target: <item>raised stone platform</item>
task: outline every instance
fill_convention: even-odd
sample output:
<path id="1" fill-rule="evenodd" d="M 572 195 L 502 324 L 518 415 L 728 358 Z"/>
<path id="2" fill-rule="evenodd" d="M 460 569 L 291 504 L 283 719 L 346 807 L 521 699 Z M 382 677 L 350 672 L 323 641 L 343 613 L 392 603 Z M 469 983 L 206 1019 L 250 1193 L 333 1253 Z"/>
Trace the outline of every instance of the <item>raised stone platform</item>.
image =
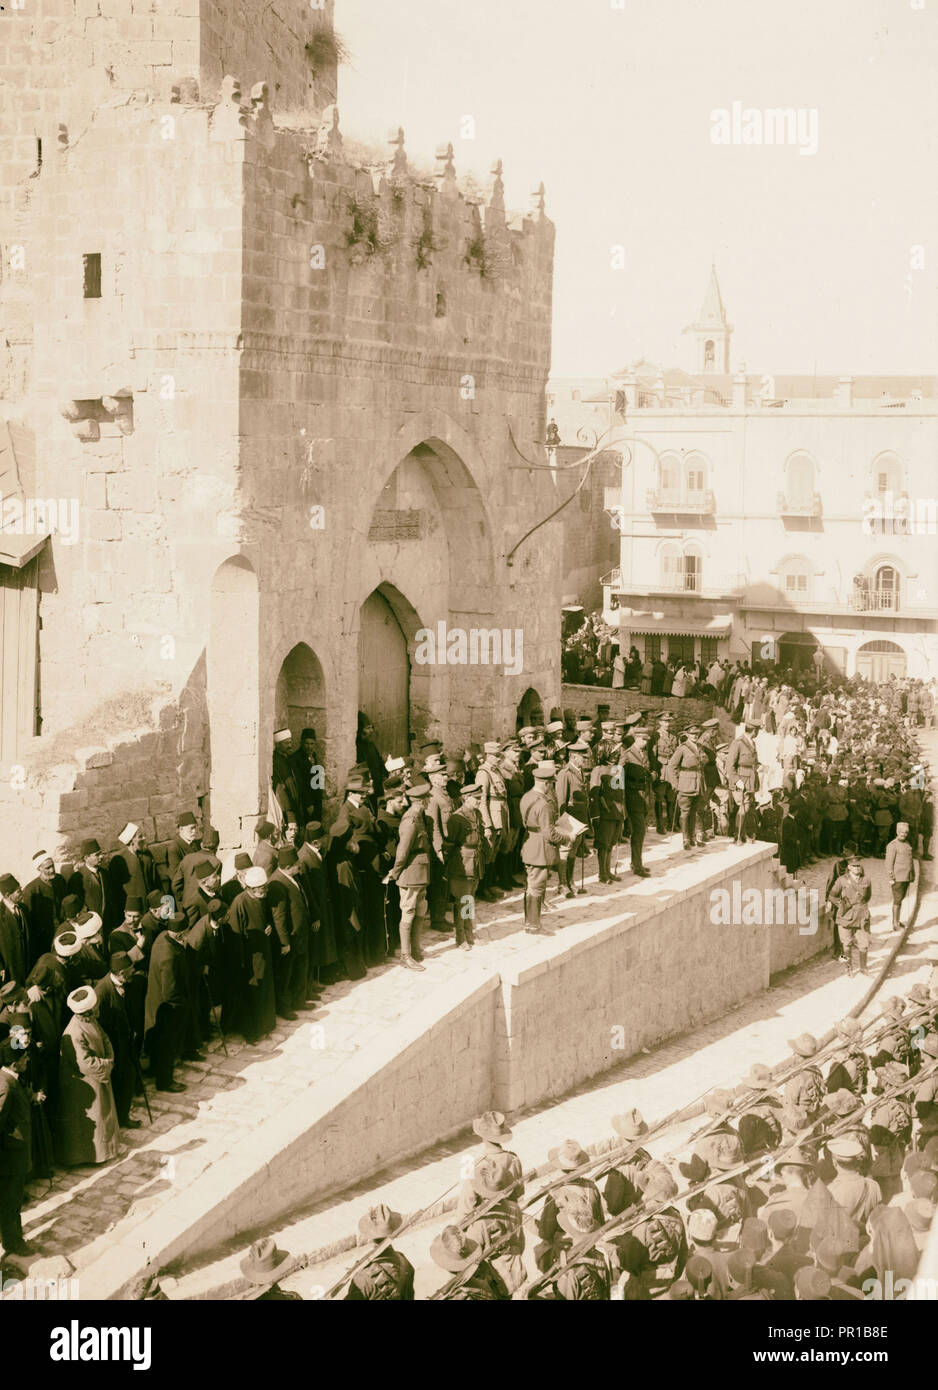
<path id="1" fill-rule="evenodd" d="M 804 951 L 807 939 L 795 927 L 715 926 L 709 921 L 712 888 L 774 888 L 774 846 L 741 847 L 719 840 L 685 858 L 676 838 L 651 836 L 646 860 L 654 876 L 603 887 L 589 877 L 590 896 L 557 903 L 547 919 L 555 934 L 539 940 L 521 933 L 521 893 L 480 911 L 477 948 L 471 953 L 457 951 L 450 936 L 432 942 L 427 974 L 415 976 L 390 965 L 359 984 L 331 989 L 309 1023 L 285 1025 L 259 1049 L 233 1048 L 230 1059 L 212 1058 L 212 1071 L 226 1079 L 226 1090 L 199 1100 L 193 1115 L 189 1095 L 171 1099 L 178 1116 L 157 1118 L 162 1138 L 144 1129 L 134 1156 L 80 1178 L 80 1189 L 29 1210 L 26 1232 L 32 1235 L 46 1213 L 67 1233 L 73 1202 L 80 1209 L 106 1186 L 112 1229 L 68 1250 L 86 1299 L 112 1297 L 139 1272 L 220 1249 L 243 1232 L 335 1193 L 464 1129 L 473 1115 L 490 1106 L 514 1113 L 559 1097 L 647 1048 L 720 1014 L 765 989 L 781 949 Z M 808 949 L 827 944 L 820 933 Z"/>

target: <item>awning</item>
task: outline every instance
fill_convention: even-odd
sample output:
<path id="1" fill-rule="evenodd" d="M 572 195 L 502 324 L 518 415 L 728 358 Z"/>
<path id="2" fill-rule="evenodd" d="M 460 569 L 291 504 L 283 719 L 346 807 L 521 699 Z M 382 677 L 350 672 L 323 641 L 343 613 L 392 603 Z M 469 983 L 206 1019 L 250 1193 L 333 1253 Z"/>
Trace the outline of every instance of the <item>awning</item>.
<path id="1" fill-rule="evenodd" d="M 25 566 L 41 549 L 48 538 L 48 534 L 38 535 L 23 535 L 0 531 L 0 564 L 19 569 Z"/>
<path id="2" fill-rule="evenodd" d="M 633 635 L 654 635 L 697 636 L 717 638 L 728 638 L 732 631 L 732 615 L 718 615 L 706 620 L 697 622 L 666 618 L 656 619 L 654 615 L 644 614 L 633 614 L 631 618 L 623 617 L 623 623 Z"/>

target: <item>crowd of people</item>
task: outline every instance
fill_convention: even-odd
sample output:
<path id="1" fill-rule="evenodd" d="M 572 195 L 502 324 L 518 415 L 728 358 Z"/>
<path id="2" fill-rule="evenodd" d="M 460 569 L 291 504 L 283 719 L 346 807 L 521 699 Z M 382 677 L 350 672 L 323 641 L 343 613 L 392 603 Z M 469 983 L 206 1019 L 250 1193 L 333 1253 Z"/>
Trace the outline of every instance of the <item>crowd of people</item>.
<path id="1" fill-rule="evenodd" d="M 137 1128 L 147 1072 L 158 1092 L 183 1092 L 179 1063 L 203 1058 L 208 1039 L 235 1033 L 255 1045 L 284 1020 L 315 1007 L 324 987 L 398 958 L 402 969 L 423 972 L 427 933 L 450 934 L 459 950 L 475 948 L 475 906 L 524 887 L 524 930 L 549 934 L 542 916 L 552 880 L 564 900 L 586 893 L 582 863 L 595 848 L 600 884 L 619 882 L 619 846 L 627 843 L 632 875 L 648 877 L 642 853 L 649 823 L 664 837 L 678 826 L 688 854 L 717 834 L 777 842 L 783 863 L 794 872 L 816 855 L 836 856 L 827 892 L 848 969 L 866 969 L 870 888 L 859 853 L 886 856 L 896 914 L 930 846 L 932 811 L 912 718 L 882 686 L 810 694 L 740 669 L 718 692 L 738 725 L 733 740 L 722 740 L 717 717 L 694 726 L 669 711 L 604 721 L 553 710 L 550 721 L 455 752 L 432 740 L 415 746 L 410 759 L 382 757 L 372 724 L 361 714 L 356 753 L 328 830 L 323 819 L 323 768 L 314 730 L 304 729 L 296 747 L 288 728 L 273 735 L 270 818 L 256 825 L 253 844 L 219 858 L 217 833 L 190 810 L 181 811 L 172 843 L 149 846 L 141 827 L 127 823 L 109 851 L 88 836 L 67 864 L 37 850 L 33 877 L 23 887 L 11 873 L 0 875 L 0 1239 L 7 1254 L 23 1249 L 20 1213 L 26 1181 L 62 1166 L 102 1163 L 121 1151 L 120 1128 Z"/>
<path id="2" fill-rule="evenodd" d="M 807 1033 L 790 1041 L 791 1060 L 774 1070 L 757 1063 L 734 1089 L 715 1089 L 703 1101 L 707 1119 L 696 1133 L 660 1158 L 644 1146 L 666 1147 L 669 1130 L 687 1115 L 671 1116 L 650 1128 L 636 1109 L 611 1117 L 614 1137 L 588 1152 L 573 1138 L 561 1143 L 538 1170 L 525 1172 L 503 1114 L 486 1111 L 472 1125 L 483 1146 L 459 1195 L 454 1219 L 432 1239 L 428 1256 L 446 1277 L 429 1298 L 441 1301 L 565 1300 L 844 1301 L 909 1297 L 935 1214 L 938 1191 L 938 966 L 927 983 L 893 998 L 866 1025 L 849 1015 L 822 1041 Z M 351 1300 L 413 1300 L 415 1269 L 392 1243 L 403 1227 L 402 1216 L 382 1204 L 365 1210 L 359 1224 L 359 1257 L 332 1293 Z M 278 1286 L 297 1262 L 269 1239 L 251 1248 L 240 1267 L 260 1299 L 300 1298 Z"/>

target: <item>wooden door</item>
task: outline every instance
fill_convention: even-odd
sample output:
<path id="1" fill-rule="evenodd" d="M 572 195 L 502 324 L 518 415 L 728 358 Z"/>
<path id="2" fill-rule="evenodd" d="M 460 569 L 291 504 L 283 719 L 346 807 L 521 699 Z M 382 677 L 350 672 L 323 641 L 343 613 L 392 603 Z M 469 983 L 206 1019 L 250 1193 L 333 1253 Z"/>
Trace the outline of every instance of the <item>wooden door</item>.
<path id="1" fill-rule="evenodd" d="M 383 756 L 409 756 L 409 703 L 410 665 L 405 637 L 390 606 L 379 592 L 375 590 L 362 606 L 360 616 L 359 657 L 359 709 L 363 710 L 375 727 L 377 745 Z"/>

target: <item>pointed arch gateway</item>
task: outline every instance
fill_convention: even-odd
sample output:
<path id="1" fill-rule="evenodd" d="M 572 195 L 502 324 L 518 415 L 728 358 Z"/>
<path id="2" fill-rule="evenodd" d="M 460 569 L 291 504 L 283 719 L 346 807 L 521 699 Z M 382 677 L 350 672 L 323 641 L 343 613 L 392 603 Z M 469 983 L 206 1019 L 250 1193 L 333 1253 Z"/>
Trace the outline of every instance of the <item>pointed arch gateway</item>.
<path id="1" fill-rule="evenodd" d="M 358 707 L 374 722 L 381 752 L 408 755 L 411 743 L 426 736 L 469 741 L 491 731 L 493 719 L 513 720 L 517 695 L 510 701 L 505 676 L 490 666 L 448 664 L 446 636 L 456 628 L 468 632 L 495 627 L 495 564 L 492 529 L 477 479 L 456 447 L 463 444 L 477 471 L 484 468 L 470 440 L 442 417 L 432 422 L 446 430 L 401 441 L 405 449 L 375 497 L 366 550 L 359 557 L 354 585 L 362 595 L 358 611 Z M 422 629 L 437 638 L 434 660 L 426 660 L 426 644 L 416 640 Z M 440 436 L 444 432 L 453 436 L 452 443 Z"/>

